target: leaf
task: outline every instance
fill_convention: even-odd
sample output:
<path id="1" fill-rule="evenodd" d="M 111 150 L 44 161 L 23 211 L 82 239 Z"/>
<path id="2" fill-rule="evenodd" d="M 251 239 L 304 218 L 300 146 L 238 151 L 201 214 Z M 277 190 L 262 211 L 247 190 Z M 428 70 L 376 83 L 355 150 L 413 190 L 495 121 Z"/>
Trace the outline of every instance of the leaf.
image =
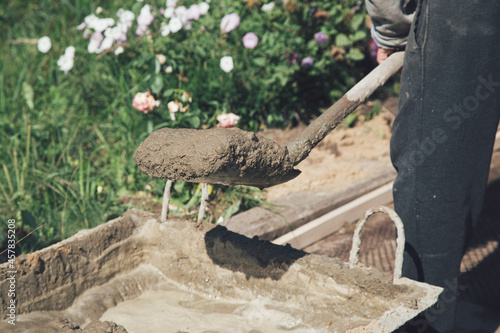
<path id="1" fill-rule="evenodd" d="M 155 75 L 153 82 L 151 85 L 151 90 L 153 94 L 159 94 L 161 91 L 164 85 L 163 80 L 161 75 L 157 74 L 158 75 Z"/>
<path id="2" fill-rule="evenodd" d="M 363 40 L 365 39 L 367 35 L 365 31 L 358 31 L 353 35 L 352 40 L 355 41 Z"/>
<path id="3" fill-rule="evenodd" d="M 252 60 L 254 64 L 258 66 L 262 66 L 266 64 L 266 58 L 262 57 L 257 57 L 259 58 L 255 58 Z"/>
<path id="4" fill-rule="evenodd" d="M 160 73 L 161 69 L 161 65 L 159 60 L 156 57 L 154 61 L 155 63 L 155 74 L 156 74 Z"/>
<path id="5" fill-rule="evenodd" d="M 350 45 L 351 43 L 348 37 L 344 34 L 340 33 L 341 34 L 337 34 L 335 38 L 335 45 L 339 47 L 346 46 Z"/>
<path id="6" fill-rule="evenodd" d="M 193 128 L 199 128 L 201 124 L 201 121 L 199 117 L 195 116 L 189 118 L 188 121 L 192 127 Z"/>
<path id="7" fill-rule="evenodd" d="M 23 93 L 26 103 L 27 104 L 29 109 L 32 110 L 34 109 L 34 101 L 33 103 L 34 97 L 34 92 L 32 86 L 26 82 L 23 82 L 23 86 L 22 84 L 23 89 Z"/>
<path id="8" fill-rule="evenodd" d="M 163 92 L 163 96 L 166 98 L 169 97 L 173 95 L 175 91 L 174 89 L 167 89 Z"/>
<path id="9" fill-rule="evenodd" d="M 358 61 L 363 60 L 365 56 L 364 55 L 362 52 L 357 49 L 353 48 L 352 50 L 351 48 L 347 55 L 347 57 L 354 61 Z"/>
<path id="10" fill-rule="evenodd" d="M 365 15 L 363 14 L 356 14 L 351 20 L 351 27 L 352 31 L 357 31 L 365 19 Z"/>
<path id="11" fill-rule="evenodd" d="M 346 126 L 349 127 L 351 127 L 356 122 L 358 115 L 354 113 L 351 113 L 346 117 L 344 121 Z"/>

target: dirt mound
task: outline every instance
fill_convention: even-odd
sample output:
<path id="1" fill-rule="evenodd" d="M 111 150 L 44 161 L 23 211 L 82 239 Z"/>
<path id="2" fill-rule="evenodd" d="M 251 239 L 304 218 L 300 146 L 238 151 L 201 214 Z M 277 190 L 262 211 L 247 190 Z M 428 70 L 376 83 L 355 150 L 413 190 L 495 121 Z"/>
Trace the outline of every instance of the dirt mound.
<path id="1" fill-rule="evenodd" d="M 295 167 L 303 172 L 297 177 L 285 183 L 266 189 L 267 200 L 272 202 L 289 194 L 304 191 L 318 191 L 344 187 L 357 180 L 368 178 L 372 175 L 386 168 L 391 168 L 389 153 L 389 143 L 391 135 L 391 128 L 392 116 L 387 113 L 383 113 L 368 121 L 358 122 L 353 128 L 339 128 L 333 131 L 319 143 L 317 147 L 313 149 L 307 158 Z M 280 144 L 299 134 L 304 128 L 295 128 L 289 131 L 269 130 L 261 133 L 262 135 L 270 138 Z"/>

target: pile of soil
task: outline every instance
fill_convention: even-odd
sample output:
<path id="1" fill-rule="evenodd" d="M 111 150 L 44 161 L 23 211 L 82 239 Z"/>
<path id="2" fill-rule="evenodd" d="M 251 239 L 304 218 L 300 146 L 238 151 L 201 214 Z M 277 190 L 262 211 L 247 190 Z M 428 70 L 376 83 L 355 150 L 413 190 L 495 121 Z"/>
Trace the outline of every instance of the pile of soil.
<path id="1" fill-rule="evenodd" d="M 384 102 L 381 113 L 369 120 L 365 120 L 365 115 L 373 110 L 373 103 L 368 103 L 359 107 L 357 111 L 358 121 L 351 127 L 342 124 L 321 141 L 311 152 L 307 158 L 295 167 L 303 172 L 291 181 L 266 189 L 266 199 L 271 202 L 293 193 L 305 191 L 318 191 L 345 187 L 354 181 L 367 178 L 381 170 L 392 167 L 389 154 L 389 145 L 391 134 L 391 127 L 394 116 L 385 105 L 394 109 L 395 98 L 391 98 Z M 305 127 L 298 127 L 287 130 L 268 130 L 260 133 L 280 144 L 284 144 L 287 140 L 298 135 Z"/>

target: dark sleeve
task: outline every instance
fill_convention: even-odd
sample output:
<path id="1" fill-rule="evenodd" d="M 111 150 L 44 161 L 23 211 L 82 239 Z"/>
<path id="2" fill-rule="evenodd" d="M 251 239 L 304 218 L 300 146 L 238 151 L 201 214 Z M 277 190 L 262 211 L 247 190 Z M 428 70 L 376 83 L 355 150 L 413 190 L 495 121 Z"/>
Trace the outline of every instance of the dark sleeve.
<path id="1" fill-rule="evenodd" d="M 384 48 L 403 48 L 406 44 L 408 35 L 416 7 L 416 0 L 365 0 L 368 13 L 373 23 L 371 30 L 372 37 L 378 46 Z"/>

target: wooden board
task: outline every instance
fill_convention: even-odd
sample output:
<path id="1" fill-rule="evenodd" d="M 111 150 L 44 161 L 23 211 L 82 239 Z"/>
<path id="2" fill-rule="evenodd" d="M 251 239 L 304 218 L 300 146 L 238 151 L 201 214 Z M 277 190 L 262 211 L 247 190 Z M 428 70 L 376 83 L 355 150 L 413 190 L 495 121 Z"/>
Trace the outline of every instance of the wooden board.
<path id="1" fill-rule="evenodd" d="M 350 202 L 300 227 L 274 240 L 273 243 L 278 244 L 289 244 L 295 248 L 302 249 L 315 242 L 333 233 L 339 229 L 347 222 L 351 222 L 355 221 L 363 216 L 366 210 L 376 206 L 385 205 L 392 202 L 392 190 L 393 182 L 391 182 Z"/>

